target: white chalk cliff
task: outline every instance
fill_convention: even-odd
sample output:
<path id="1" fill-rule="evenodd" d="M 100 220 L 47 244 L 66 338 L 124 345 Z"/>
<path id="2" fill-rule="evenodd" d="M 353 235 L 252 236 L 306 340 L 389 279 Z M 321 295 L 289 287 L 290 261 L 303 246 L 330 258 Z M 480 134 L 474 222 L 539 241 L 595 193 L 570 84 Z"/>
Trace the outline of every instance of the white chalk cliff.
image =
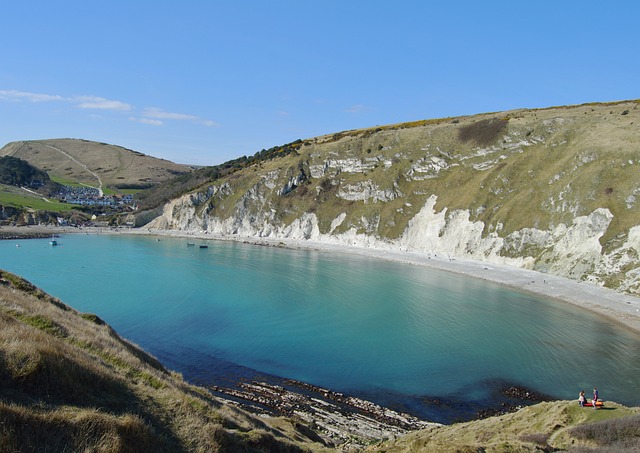
<path id="1" fill-rule="evenodd" d="M 358 130 L 306 140 L 289 155 L 255 163 L 165 204 L 163 214 L 146 227 L 246 238 L 286 238 L 447 255 L 527 268 L 607 286 L 623 292 L 640 295 L 640 206 L 635 202 L 640 193 L 640 116 L 637 101 L 619 103 L 518 111 Z"/>

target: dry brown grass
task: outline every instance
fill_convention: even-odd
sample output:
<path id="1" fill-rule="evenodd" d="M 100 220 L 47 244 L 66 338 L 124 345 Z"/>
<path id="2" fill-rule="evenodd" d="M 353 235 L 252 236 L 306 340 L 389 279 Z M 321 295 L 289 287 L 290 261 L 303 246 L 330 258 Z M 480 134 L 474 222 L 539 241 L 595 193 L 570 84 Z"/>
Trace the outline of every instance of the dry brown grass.
<path id="1" fill-rule="evenodd" d="M 97 185 L 97 180 L 87 169 L 99 175 L 105 186 L 146 186 L 169 180 L 177 175 L 191 171 L 188 165 L 178 164 L 130 150 L 119 146 L 85 140 L 69 139 L 41 140 L 12 142 L 0 149 L 0 155 L 10 155 L 24 160 L 45 171 L 56 180 L 85 183 L 91 185 Z"/>
<path id="2" fill-rule="evenodd" d="M 606 410 L 595 411 L 579 407 L 576 401 L 543 402 L 513 413 L 470 422 L 438 427 L 412 433 L 397 440 L 370 447 L 367 451 L 393 453 L 427 451 L 450 452 L 475 452 L 480 451 L 495 452 L 578 451 L 615 451 L 608 448 L 629 444 L 629 438 L 633 443 L 637 428 L 631 428 L 632 435 L 619 434 L 625 429 L 636 425 L 640 408 L 627 408 L 612 402 L 606 402 Z M 621 427 L 617 435 L 607 438 L 602 436 L 599 443 L 589 437 L 597 436 L 611 426 Z M 576 427 L 585 425 L 589 427 L 585 430 Z"/>
<path id="3" fill-rule="evenodd" d="M 214 397 L 205 390 L 185 383 L 178 374 L 169 372 L 155 359 L 134 345 L 122 339 L 107 325 L 94 315 L 80 314 L 16 276 L 0 271 L 0 451 L 98 451 L 102 452 L 151 451 L 304 451 L 322 447 L 302 434 L 293 421 L 282 419 L 259 419 Z"/>

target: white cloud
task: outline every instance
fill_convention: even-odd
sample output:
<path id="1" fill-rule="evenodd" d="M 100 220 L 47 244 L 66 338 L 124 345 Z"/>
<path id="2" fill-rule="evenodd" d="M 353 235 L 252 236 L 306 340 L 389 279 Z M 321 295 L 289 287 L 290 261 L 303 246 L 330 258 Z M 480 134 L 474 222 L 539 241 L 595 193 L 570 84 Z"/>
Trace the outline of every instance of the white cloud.
<path id="1" fill-rule="evenodd" d="M 97 109 L 104 110 L 127 111 L 132 109 L 131 105 L 120 101 L 107 99 L 102 97 L 94 96 L 81 96 L 65 97 L 58 95 L 12 90 L 0 90 L 0 100 L 15 101 L 25 101 L 37 103 L 38 102 L 65 102 L 73 104 L 77 107 L 83 109 Z"/>
<path id="2" fill-rule="evenodd" d="M 14 90 L 0 90 L 0 99 L 5 100 L 13 101 L 17 101 L 42 102 L 59 101 L 63 101 L 66 99 L 57 95 L 53 95 L 38 93 L 26 92 Z"/>
<path id="3" fill-rule="evenodd" d="M 145 108 L 142 114 L 144 117 L 165 119 L 180 120 L 188 120 L 193 121 L 198 119 L 196 116 L 178 113 L 167 112 L 162 110 L 158 108 Z"/>
<path id="4" fill-rule="evenodd" d="M 149 107 L 144 109 L 142 116 L 146 118 L 157 119 L 176 120 L 180 120 L 189 121 L 211 127 L 216 127 L 220 125 L 214 121 L 202 119 L 194 115 L 179 113 L 172 112 L 168 112 L 158 108 L 153 107 Z"/>
<path id="5" fill-rule="evenodd" d="M 14 90 L 0 90 L 0 101 L 23 102 L 30 102 L 34 103 L 47 102 L 62 102 L 73 105 L 74 107 L 85 110 L 103 110 L 118 112 L 132 112 L 136 110 L 131 104 L 122 101 L 109 99 L 103 97 L 90 95 L 76 96 L 67 97 L 43 93 L 37 93 Z M 133 113 L 138 116 L 129 117 L 129 120 L 149 125 L 160 126 L 164 124 L 165 120 L 187 121 L 209 127 L 220 127 L 219 123 L 193 115 L 181 113 L 169 112 L 159 108 L 153 107 L 143 108 L 141 113 Z"/>
<path id="6" fill-rule="evenodd" d="M 367 109 L 364 105 L 360 104 L 356 104 L 346 109 L 345 112 L 350 113 L 359 113 L 366 110 Z"/>
<path id="7" fill-rule="evenodd" d="M 71 102 L 77 103 L 77 107 L 83 109 L 96 109 L 105 110 L 124 111 L 128 111 L 133 108 L 130 104 L 115 100 L 111 100 L 95 96 L 78 96 L 71 98 Z"/>
<path id="8" fill-rule="evenodd" d="M 130 117 L 129 119 L 132 121 L 138 122 L 144 124 L 156 126 L 160 126 L 164 124 L 161 120 L 148 118 L 142 118 Z"/>

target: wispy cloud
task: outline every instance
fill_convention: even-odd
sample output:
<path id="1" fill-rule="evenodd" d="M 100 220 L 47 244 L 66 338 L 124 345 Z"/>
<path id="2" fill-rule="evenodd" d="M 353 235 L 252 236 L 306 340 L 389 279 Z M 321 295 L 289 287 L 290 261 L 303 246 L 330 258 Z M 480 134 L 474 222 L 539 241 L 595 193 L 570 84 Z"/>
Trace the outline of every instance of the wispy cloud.
<path id="1" fill-rule="evenodd" d="M 0 90 L 0 101 L 41 103 L 46 102 L 61 102 L 73 105 L 76 108 L 86 110 L 97 110 L 119 112 L 130 112 L 135 116 L 130 116 L 129 120 L 149 125 L 158 126 L 164 125 L 166 121 L 187 121 L 209 127 L 220 127 L 219 123 L 190 114 L 170 112 L 154 107 L 148 107 L 141 110 L 139 114 L 136 114 L 136 109 L 132 104 L 118 100 L 108 99 L 103 97 L 90 95 L 76 96 L 67 97 L 58 95 L 14 90 Z"/>
<path id="2" fill-rule="evenodd" d="M 69 99 L 76 104 L 77 108 L 86 109 L 113 110 L 114 111 L 128 111 L 132 110 L 132 106 L 130 104 L 116 100 L 111 100 L 95 96 L 79 96 Z"/>
<path id="3" fill-rule="evenodd" d="M 345 112 L 350 113 L 359 113 L 367 110 L 367 107 L 361 104 L 356 104 L 352 106 L 346 109 L 345 108 Z"/>
<path id="4" fill-rule="evenodd" d="M 130 117 L 129 120 L 131 121 L 138 122 L 144 124 L 156 126 L 161 126 L 164 124 L 161 120 L 148 118 L 144 118 Z"/>
<path id="5" fill-rule="evenodd" d="M 0 99 L 10 101 L 18 101 L 39 102 L 62 101 L 66 100 L 61 96 L 53 95 L 12 90 L 0 90 Z"/>
<path id="6" fill-rule="evenodd" d="M 19 102 L 25 101 L 37 103 L 44 102 L 64 102 L 72 104 L 81 109 L 92 109 L 122 111 L 128 111 L 132 109 L 131 105 L 121 101 L 108 99 L 96 96 L 77 96 L 67 97 L 56 95 L 41 93 L 37 93 L 14 90 L 0 90 L 0 100 Z"/>
<path id="7" fill-rule="evenodd" d="M 215 127 L 220 125 L 214 121 L 203 119 L 197 116 L 188 114 L 169 112 L 153 107 L 145 108 L 142 113 L 142 118 L 162 120 L 171 120 L 188 121 L 204 125 L 210 127 Z"/>

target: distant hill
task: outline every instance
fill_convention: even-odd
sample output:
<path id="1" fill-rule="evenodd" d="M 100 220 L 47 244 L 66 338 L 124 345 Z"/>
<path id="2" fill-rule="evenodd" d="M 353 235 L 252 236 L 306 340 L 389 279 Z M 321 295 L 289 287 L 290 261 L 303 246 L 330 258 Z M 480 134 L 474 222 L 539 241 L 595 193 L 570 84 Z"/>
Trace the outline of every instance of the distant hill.
<path id="1" fill-rule="evenodd" d="M 78 139 L 49 139 L 12 142 L 0 149 L 0 156 L 11 156 L 19 158 L 48 173 L 52 180 L 62 183 L 80 183 L 99 188 L 132 189 L 150 187 L 191 171 L 192 167 L 153 157 L 119 146 Z"/>

